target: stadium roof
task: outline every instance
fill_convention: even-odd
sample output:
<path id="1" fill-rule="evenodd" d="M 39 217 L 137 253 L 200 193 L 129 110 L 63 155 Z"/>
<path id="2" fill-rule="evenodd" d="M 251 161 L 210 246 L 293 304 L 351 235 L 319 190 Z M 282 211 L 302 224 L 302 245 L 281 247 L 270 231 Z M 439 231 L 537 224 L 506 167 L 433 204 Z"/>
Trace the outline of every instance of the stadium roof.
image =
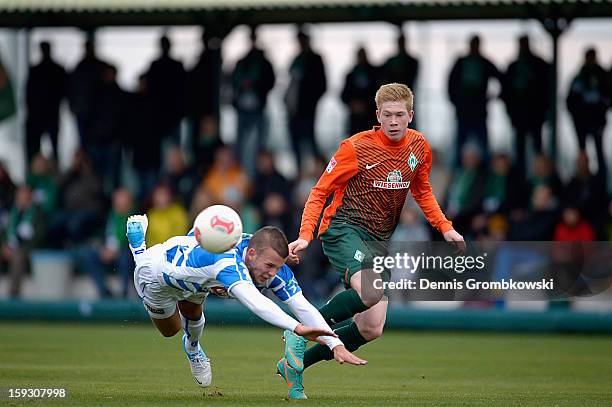
<path id="1" fill-rule="evenodd" d="M 186 25 L 216 23 L 227 25 L 243 24 L 361 21 L 391 21 L 461 19 L 504 19 L 545 18 L 612 17 L 612 0 L 368 0 L 0 0 L 0 26 L 11 27 L 63 26 L 140 25 Z"/>

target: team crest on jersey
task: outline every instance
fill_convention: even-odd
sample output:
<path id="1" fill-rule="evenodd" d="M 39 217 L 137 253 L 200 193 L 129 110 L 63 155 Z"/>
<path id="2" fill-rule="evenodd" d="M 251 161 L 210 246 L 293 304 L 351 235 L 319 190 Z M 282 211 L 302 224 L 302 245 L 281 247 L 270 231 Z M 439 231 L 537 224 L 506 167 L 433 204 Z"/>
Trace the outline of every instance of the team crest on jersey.
<path id="1" fill-rule="evenodd" d="M 407 162 L 412 172 L 413 170 L 413 173 L 415 169 L 418 164 L 418 161 L 415 155 L 411 152 Z"/>
<path id="2" fill-rule="evenodd" d="M 334 169 L 337 164 L 335 157 L 332 157 L 332 158 L 328 164 L 326 168 L 326 172 L 329 173 L 331 173 L 333 169 Z"/>
<path id="3" fill-rule="evenodd" d="M 373 185 L 375 188 L 388 189 L 407 189 L 410 185 L 410 181 L 406 182 L 402 182 L 403 178 L 400 170 L 394 170 L 388 173 L 386 181 L 379 181 L 377 180 L 373 181 Z"/>

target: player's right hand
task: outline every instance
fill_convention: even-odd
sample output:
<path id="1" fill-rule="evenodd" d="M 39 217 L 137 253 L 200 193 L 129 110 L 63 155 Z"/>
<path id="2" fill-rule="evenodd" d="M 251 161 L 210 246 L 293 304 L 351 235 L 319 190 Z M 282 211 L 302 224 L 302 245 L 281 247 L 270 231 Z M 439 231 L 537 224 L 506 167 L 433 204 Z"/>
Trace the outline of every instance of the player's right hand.
<path id="1" fill-rule="evenodd" d="M 298 254 L 307 248 L 309 243 L 306 239 L 299 238 L 292 242 L 288 246 L 289 252 L 289 256 L 288 260 L 295 263 L 299 263 L 299 259 Z"/>
<path id="2" fill-rule="evenodd" d="M 346 363 L 354 365 L 366 365 L 368 362 L 365 360 L 361 359 L 350 352 L 342 345 L 339 345 L 333 348 L 334 359 L 341 364 Z"/>
<path id="3" fill-rule="evenodd" d="M 331 336 L 336 338 L 339 336 L 329 329 L 321 328 L 306 326 L 300 323 L 294 328 L 294 333 L 303 337 L 311 341 L 315 341 L 319 344 L 318 336 Z"/>

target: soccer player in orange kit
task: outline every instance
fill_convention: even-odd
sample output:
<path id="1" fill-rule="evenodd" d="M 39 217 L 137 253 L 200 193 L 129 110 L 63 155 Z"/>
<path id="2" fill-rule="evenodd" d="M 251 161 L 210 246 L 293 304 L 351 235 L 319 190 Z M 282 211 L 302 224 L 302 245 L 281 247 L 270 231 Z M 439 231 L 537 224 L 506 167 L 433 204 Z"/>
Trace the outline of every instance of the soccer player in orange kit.
<path id="1" fill-rule="evenodd" d="M 392 83 L 381 86 L 376 94 L 376 116 L 380 126 L 357 134 L 342 142 L 309 197 L 305 205 L 298 239 L 289 244 L 290 260 L 299 261 L 298 254 L 307 248 L 314 235 L 314 231 L 328 196 L 333 194 L 333 201 L 324 211 L 318 234 L 325 253 L 335 271 L 339 273 L 346 289 L 331 299 L 320 311 L 330 326 L 341 324 L 335 331 L 350 352 L 382 335 L 388 305 L 383 291 L 361 285 L 369 282 L 365 273 L 371 270 L 367 263 L 374 255 L 386 255 L 385 245 L 397 226 L 409 190 L 432 226 L 442 233 L 445 239 L 462 251 L 466 249 L 463 237 L 455 231 L 440 209 L 429 182 L 430 169 L 432 164 L 431 151 L 427 141 L 420 132 L 407 128 L 414 115 L 412 90 L 402 84 Z M 305 344 L 296 339 L 287 344 L 300 343 L 304 345 L 290 351 L 304 354 L 303 362 L 293 366 L 289 357 L 286 362 L 299 372 L 318 361 L 333 359 L 333 354 L 324 346 L 316 345 L 305 351 Z"/>

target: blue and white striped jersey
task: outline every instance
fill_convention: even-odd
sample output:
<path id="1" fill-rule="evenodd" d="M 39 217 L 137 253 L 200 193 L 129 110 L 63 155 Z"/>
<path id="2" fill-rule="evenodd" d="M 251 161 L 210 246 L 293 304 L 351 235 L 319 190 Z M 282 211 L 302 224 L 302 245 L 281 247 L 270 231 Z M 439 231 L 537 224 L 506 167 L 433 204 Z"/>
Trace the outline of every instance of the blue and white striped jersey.
<path id="1" fill-rule="evenodd" d="M 246 281 L 253 284 L 250 274 L 244 262 L 244 258 L 251 235 L 244 234 L 241 241 L 233 249 L 219 254 L 207 252 L 199 246 L 191 231 L 187 236 L 177 236 L 169 239 L 162 244 L 165 255 L 165 260 L 160 283 L 176 289 L 197 293 L 212 293 L 221 297 L 228 297 L 228 293 L 233 286 L 239 282 Z M 259 290 L 271 289 L 278 298 L 284 302 L 301 291 L 292 271 L 287 265 L 283 265 L 276 275 L 261 286 L 256 285 Z"/>

